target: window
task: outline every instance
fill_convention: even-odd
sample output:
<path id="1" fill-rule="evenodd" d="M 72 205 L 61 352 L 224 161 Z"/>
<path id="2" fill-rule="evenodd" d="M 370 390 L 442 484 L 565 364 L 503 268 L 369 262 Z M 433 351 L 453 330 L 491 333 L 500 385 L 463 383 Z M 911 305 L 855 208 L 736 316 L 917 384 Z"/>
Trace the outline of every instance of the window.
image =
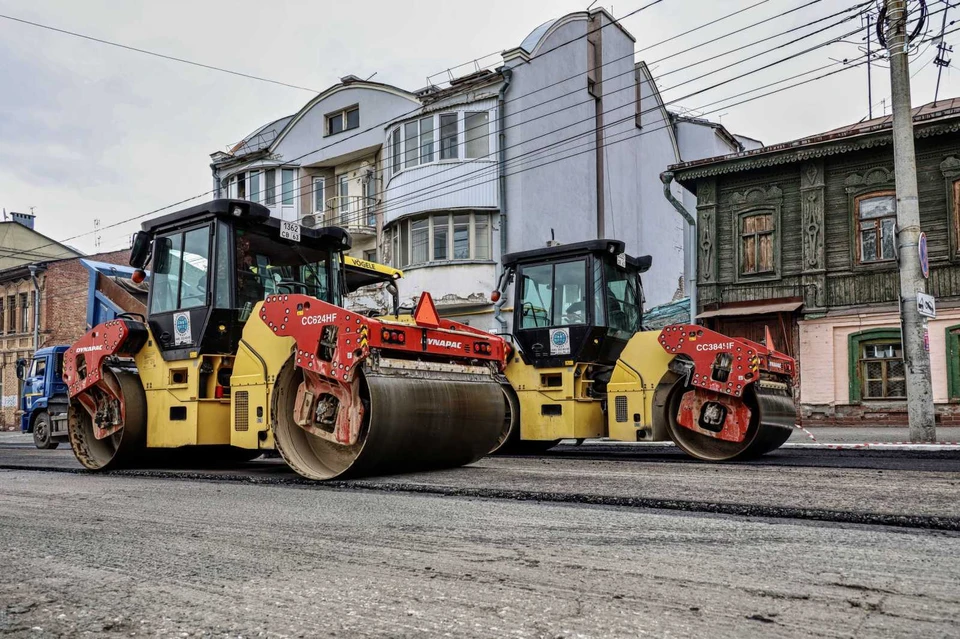
<path id="1" fill-rule="evenodd" d="M 276 173 L 273 169 L 265 171 L 265 199 L 264 203 L 268 206 L 274 206 L 276 203 Z"/>
<path id="2" fill-rule="evenodd" d="M 400 151 L 401 147 L 400 128 L 396 127 L 391 134 L 391 139 L 390 143 L 391 147 L 391 172 L 394 173 L 398 172 L 400 165 Z"/>
<path id="3" fill-rule="evenodd" d="M 349 209 L 349 202 L 348 198 L 349 190 L 349 182 L 347 174 L 343 174 L 337 177 L 339 192 L 339 205 L 338 209 L 341 214 L 346 214 Z"/>
<path id="4" fill-rule="evenodd" d="M 314 204 L 314 212 L 321 215 L 325 209 L 324 196 L 324 178 L 314 178 L 313 182 Z"/>
<path id="5" fill-rule="evenodd" d="M 440 160 L 458 158 L 458 113 L 440 114 L 440 135 L 441 139 Z"/>
<path id="6" fill-rule="evenodd" d="M 5 320 L 4 311 L 4 302 L 2 297 L 0 297 L 0 333 L 4 332 L 4 318 Z"/>
<path id="7" fill-rule="evenodd" d="M 364 206 L 366 210 L 367 225 L 375 227 L 377 223 L 376 207 L 377 199 L 377 190 L 376 177 L 373 175 L 369 175 L 364 184 L 365 196 Z"/>
<path id="8" fill-rule="evenodd" d="M 46 367 L 46 358 L 45 357 L 41 358 L 33 359 L 33 364 L 32 369 L 30 373 L 30 377 L 38 377 L 42 378 L 45 377 Z"/>
<path id="9" fill-rule="evenodd" d="M 419 164 L 419 121 L 409 122 L 404 125 L 404 141 L 405 145 L 404 168 L 408 168 Z"/>
<path id="10" fill-rule="evenodd" d="M 336 289 L 336 273 L 333 274 L 332 286 L 328 274 L 329 252 L 301 245 L 294 251 L 276 242 L 268 234 L 254 230 L 237 229 L 235 233 L 236 261 L 235 268 L 236 286 L 234 307 L 240 310 L 240 320 L 246 319 L 256 303 L 263 300 L 266 295 L 281 294 L 304 294 L 337 304 L 339 299 L 339 293 Z M 329 264 L 335 269 L 339 261 L 335 260 Z"/>
<path id="11" fill-rule="evenodd" d="M 741 220 L 741 274 L 748 275 L 755 274 L 774 272 L 773 238 L 773 213 L 762 213 L 743 216 Z"/>
<path id="12" fill-rule="evenodd" d="M 30 305 L 33 310 L 34 316 L 31 322 L 32 324 L 35 320 L 39 322 L 40 313 L 40 309 L 39 302 L 37 297 L 37 293 L 38 292 L 34 291 L 30 293 L 31 298 Z"/>
<path id="13" fill-rule="evenodd" d="M 489 133 L 489 112 L 484 111 L 482 112 L 466 112 L 464 117 L 465 158 L 484 158 L 490 154 Z"/>
<path id="14" fill-rule="evenodd" d="M 449 255 L 448 248 L 449 226 L 449 220 L 447 216 L 436 216 L 433 221 L 433 260 L 447 260 Z"/>
<path id="15" fill-rule="evenodd" d="M 631 333 L 637 332 L 641 329 L 640 324 L 641 313 L 640 298 L 637 283 L 637 278 L 628 271 L 619 269 L 609 262 L 604 262 L 604 274 L 606 279 L 605 304 L 607 319 L 607 326 Z M 598 318 L 603 316 L 598 314 Z"/>
<path id="16" fill-rule="evenodd" d="M 260 171 L 254 171 L 250 173 L 250 188 L 249 199 L 253 202 L 260 202 L 262 198 L 261 196 L 260 177 Z"/>
<path id="17" fill-rule="evenodd" d="M 858 250 L 860 263 L 872 263 L 896 260 L 896 199 L 895 192 L 887 191 L 856 197 L 855 204 L 858 226 Z"/>
<path id="18" fill-rule="evenodd" d="M 282 169 L 282 205 L 294 205 L 294 189 L 295 171 L 292 169 Z"/>
<path id="19" fill-rule="evenodd" d="M 19 323 L 20 332 L 28 332 L 30 328 L 29 316 L 28 293 L 21 293 L 19 296 L 19 314 L 20 318 Z"/>
<path id="20" fill-rule="evenodd" d="M 484 215 L 476 215 L 474 226 L 475 231 L 474 244 L 475 249 L 474 254 L 475 259 L 490 259 L 490 241 L 489 218 Z"/>
<path id="21" fill-rule="evenodd" d="M 460 260 L 490 260 L 491 225 L 488 213 L 457 213 L 455 214 L 436 214 L 401 221 L 384 230 L 393 249 L 392 265 L 401 268 L 411 264 L 421 264 L 433 261 Z"/>
<path id="22" fill-rule="evenodd" d="M 16 332 L 16 295 L 9 295 L 7 298 L 7 303 L 8 321 L 7 334 Z"/>
<path id="23" fill-rule="evenodd" d="M 342 111 L 327 115 L 327 135 L 332 135 L 340 133 L 346 130 L 358 128 L 360 123 L 358 107 L 351 107 Z"/>
<path id="24" fill-rule="evenodd" d="M 224 284 L 231 281 L 230 275 L 231 271 L 231 249 L 233 242 L 233 234 L 230 226 L 222 220 L 217 222 L 217 239 L 215 301 L 215 308 L 231 309 L 230 298 L 230 287 Z"/>
<path id="25" fill-rule="evenodd" d="M 420 158 L 420 163 L 428 163 L 434 161 L 434 118 L 431 116 L 420 120 L 420 136 L 419 140 Z"/>
<path id="26" fill-rule="evenodd" d="M 553 265 L 539 265 L 523 269 L 522 280 L 521 309 L 521 328 L 532 328 L 549 326 L 551 322 Z"/>
<path id="27" fill-rule="evenodd" d="M 205 305 L 208 286 L 208 265 L 210 229 L 207 225 L 184 232 L 163 236 L 157 239 L 151 288 L 152 294 L 151 313 L 160 313 Z"/>
<path id="28" fill-rule="evenodd" d="M 242 172 L 237 175 L 237 199 L 247 199 L 247 195 L 245 174 L 246 173 Z"/>
<path id="29" fill-rule="evenodd" d="M 430 220 L 429 217 L 410 221 L 411 251 L 411 263 L 423 263 L 428 261 L 429 237 L 429 228 Z"/>
<path id="30" fill-rule="evenodd" d="M 862 399 L 906 399 L 905 382 L 905 374 L 901 343 L 897 342 L 883 342 L 861 343 L 861 357 L 860 361 L 862 386 Z"/>
<path id="31" fill-rule="evenodd" d="M 371 262 L 377 262 L 377 253 L 376 248 L 372 250 L 367 250 L 363 251 L 363 260 Z"/>
<path id="32" fill-rule="evenodd" d="M 539 265 L 521 269 L 522 287 L 520 314 L 520 328 L 541 328 L 553 326 L 566 326 L 584 324 L 586 320 L 586 260 L 575 260 L 556 264 Z"/>

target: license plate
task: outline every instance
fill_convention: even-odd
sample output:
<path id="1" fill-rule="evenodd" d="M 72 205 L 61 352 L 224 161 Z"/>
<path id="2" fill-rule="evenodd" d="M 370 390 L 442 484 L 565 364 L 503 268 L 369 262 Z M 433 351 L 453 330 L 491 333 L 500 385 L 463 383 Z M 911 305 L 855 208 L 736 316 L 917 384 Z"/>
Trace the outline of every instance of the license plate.
<path id="1" fill-rule="evenodd" d="M 301 227 L 298 222 L 284 221 L 281 224 L 280 234 L 281 238 L 288 239 L 299 243 L 301 239 Z"/>

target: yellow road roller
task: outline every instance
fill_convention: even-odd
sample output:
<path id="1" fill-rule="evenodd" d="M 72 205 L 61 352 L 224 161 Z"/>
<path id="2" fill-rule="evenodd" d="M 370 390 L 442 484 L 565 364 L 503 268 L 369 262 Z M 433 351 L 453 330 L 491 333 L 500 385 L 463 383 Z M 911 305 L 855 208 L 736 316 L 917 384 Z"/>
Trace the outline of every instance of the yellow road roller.
<path id="1" fill-rule="evenodd" d="M 698 325 L 674 325 L 659 331 L 644 331 L 641 324 L 643 293 L 641 275 L 650 268 L 652 258 L 627 256 L 623 241 L 601 239 L 507 254 L 498 290 L 494 294 L 496 315 L 514 348 L 505 372 L 509 384 L 504 387 L 510 409 L 508 433 L 499 451 L 543 451 L 564 439 L 608 438 L 625 441 L 672 441 L 686 453 L 701 460 L 724 461 L 751 458 L 776 449 L 791 436 L 796 413 L 793 390 L 796 367 L 794 359 L 776 350 L 768 336 L 766 344 L 725 336 Z M 512 314 L 505 318 L 501 309 L 512 285 Z"/>
<path id="2" fill-rule="evenodd" d="M 346 280 L 343 254 L 350 246 L 350 235 L 338 227 L 308 228 L 271 217 L 266 206 L 224 198 L 147 221 L 133 239 L 131 266 L 151 269 L 147 315 L 126 314 L 91 329 L 65 352 L 63 369 L 70 396 L 69 437 L 76 458 L 91 471 L 138 465 L 156 449 L 207 450 L 212 460 L 230 452 L 247 457 L 275 448 L 297 473 L 316 480 L 456 466 L 475 461 L 503 442 L 510 423 L 502 387 L 509 347 L 501 337 L 439 317 L 428 293 L 423 295 L 410 323 L 370 318 L 342 308 Z"/>

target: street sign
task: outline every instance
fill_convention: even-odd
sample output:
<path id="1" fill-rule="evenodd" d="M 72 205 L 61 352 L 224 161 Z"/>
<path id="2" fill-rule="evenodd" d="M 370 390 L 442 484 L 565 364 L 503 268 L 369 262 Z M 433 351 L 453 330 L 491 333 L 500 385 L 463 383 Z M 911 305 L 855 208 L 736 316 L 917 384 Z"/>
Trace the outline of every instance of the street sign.
<path id="1" fill-rule="evenodd" d="M 927 241 L 925 233 L 921 231 L 919 238 L 918 246 L 920 263 L 923 276 L 925 278 L 929 278 L 929 263 L 927 245 Z"/>
<path id="2" fill-rule="evenodd" d="M 933 295 L 917 292 L 917 308 L 920 315 L 931 318 L 936 318 L 935 299 Z"/>

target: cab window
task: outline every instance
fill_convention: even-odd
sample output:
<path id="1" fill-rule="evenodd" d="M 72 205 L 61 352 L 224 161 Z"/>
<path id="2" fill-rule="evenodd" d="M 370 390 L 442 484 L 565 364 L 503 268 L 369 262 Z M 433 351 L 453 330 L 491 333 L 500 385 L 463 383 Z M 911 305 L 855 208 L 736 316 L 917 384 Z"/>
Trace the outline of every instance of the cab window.
<path id="1" fill-rule="evenodd" d="M 45 377 L 46 362 L 46 358 L 39 358 L 33 360 L 28 377 Z"/>
<path id="2" fill-rule="evenodd" d="M 154 259 L 154 269 L 151 285 L 152 295 L 150 313 L 160 313 L 204 306 L 207 300 L 209 255 L 210 249 L 210 234 L 209 225 L 199 228 L 158 237 Z"/>
<path id="3" fill-rule="evenodd" d="M 564 263 L 539 265 L 521 269 L 522 289 L 520 315 L 520 328 L 537 328 L 559 326 L 581 325 L 587 323 L 586 290 L 586 260 L 576 260 Z"/>
<path id="4" fill-rule="evenodd" d="M 241 318 L 248 316 L 255 304 L 271 294 L 306 294 L 332 303 L 339 304 L 339 287 L 335 285 L 337 260 L 331 266 L 335 269 L 334 282 L 330 282 L 328 267 L 331 252 L 302 246 L 292 247 L 277 243 L 275 239 L 254 231 L 236 229 L 236 308 L 241 310 Z"/>
<path id="5" fill-rule="evenodd" d="M 604 263 L 606 285 L 604 290 L 605 304 L 609 327 L 615 329 L 633 333 L 640 330 L 640 301 L 636 273 L 620 269 L 609 263 Z"/>

